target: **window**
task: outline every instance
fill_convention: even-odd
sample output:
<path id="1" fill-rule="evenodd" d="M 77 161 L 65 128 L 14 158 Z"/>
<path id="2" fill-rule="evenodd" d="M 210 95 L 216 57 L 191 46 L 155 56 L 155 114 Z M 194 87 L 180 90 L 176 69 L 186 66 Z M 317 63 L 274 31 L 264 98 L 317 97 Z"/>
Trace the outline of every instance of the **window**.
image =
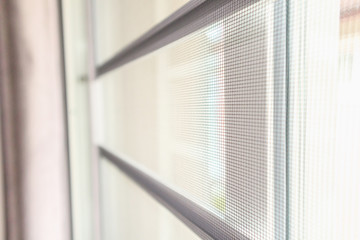
<path id="1" fill-rule="evenodd" d="M 99 150 L 94 171 L 99 173 L 100 191 L 101 232 L 104 239 L 185 239 L 209 238 L 223 239 L 359 239 L 360 210 L 360 153 L 358 149 L 360 142 L 359 70 L 360 52 L 360 1 L 354 0 L 298 1 L 294 0 L 220 1 L 197 1 L 163 0 L 149 1 L 107 0 L 95 2 L 92 16 L 95 46 L 90 48 L 96 57 L 96 76 L 90 82 L 92 119 L 94 123 L 92 144 Z"/>

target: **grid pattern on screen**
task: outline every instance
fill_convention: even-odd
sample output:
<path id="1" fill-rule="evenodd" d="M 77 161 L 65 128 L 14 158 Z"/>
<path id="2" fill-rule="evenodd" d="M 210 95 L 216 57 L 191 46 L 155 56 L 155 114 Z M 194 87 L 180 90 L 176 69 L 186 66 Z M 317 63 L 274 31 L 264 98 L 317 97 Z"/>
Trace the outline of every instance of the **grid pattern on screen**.
<path id="1" fill-rule="evenodd" d="M 152 53 L 127 64 L 101 77 L 101 81 L 97 83 L 99 100 L 103 105 L 101 110 L 103 139 L 101 145 L 120 153 L 141 164 L 159 177 L 163 182 L 216 215 L 223 220 L 223 230 L 230 226 L 250 239 L 265 239 L 282 238 L 285 233 L 285 181 L 284 177 L 285 102 L 285 1 L 261 0 L 243 8 L 244 2 L 240 1 L 232 1 L 209 16 L 220 19 Z"/>

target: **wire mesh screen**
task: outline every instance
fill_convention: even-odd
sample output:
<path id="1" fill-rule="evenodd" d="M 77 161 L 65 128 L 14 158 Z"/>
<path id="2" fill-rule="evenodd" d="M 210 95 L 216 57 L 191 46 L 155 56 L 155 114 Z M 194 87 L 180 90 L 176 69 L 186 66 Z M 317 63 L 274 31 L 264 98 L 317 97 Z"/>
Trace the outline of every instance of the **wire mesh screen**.
<path id="1" fill-rule="evenodd" d="M 130 159 L 144 171 L 216 216 L 218 221 L 207 219 L 215 228 L 211 231 L 221 230 L 233 239 L 234 230 L 249 239 L 359 239 L 360 165 L 360 105 L 359 85 L 360 47 L 360 2 L 356 0 L 287 1 L 283 0 L 261 0 L 257 1 L 228 1 L 220 6 L 199 13 L 198 19 L 186 24 L 153 42 L 142 52 L 100 78 L 96 84 L 99 140 L 100 145 Z M 103 179 L 114 179 L 103 184 L 103 222 L 105 231 L 116 231 L 116 219 L 132 213 L 113 207 L 121 202 L 121 207 L 130 208 L 133 196 L 123 194 L 133 187 L 116 177 L 119 173 L 103 169 Z M 161 214 L 151 219 L 154 226 L 148 234 L 150 239 L 182 239 L 181 228 L 165 224 L 166 218 Z M 136 228 L 140 231 L 150 231 L 145 221 L 138 221 Z M 150 208 L 142 208 L 142 216 L 147 217 L 154 211 Z M 135 235 L 130 232 L 121 236 L 134 240 Z M 122 186 L 116 192 L 115 186 Z"/>
<path id="2" fill-rule="evenodd" d="M 101 130 L 103 138 L 101 144 L 139 163 L 174 189 L 218 216 L 225 224 L 219 228 L 232 227 L 250 239 L 272 239 L 275 235 L 275 224 L 283 231 L 284 215 L 283 209 L 284 169 L 275 170 L 273 161 L 286 161 L 282 157 L 285 121 L 284 98 L 274 98 L 276 85 L 276 96 L 285 96 L 285 28 L 281 28 L 285 21 L 285 1 L 259 1 L 244 8 L 242 1 L 233 1 L 225 7 L 215 11 L 214 15 L 225 16 L 218 20 L 148 55 L 138 59 L 100 78 L 98 85 L 98 98 L 101 103 Z M 119 191 L 119 201 L 124 197 Z M 111 209 L 108 203 L 104 208 Z M 275 203 L 276 196 L 279 203 Z M 232 13 L 228 14 L 230 8 Z"/>

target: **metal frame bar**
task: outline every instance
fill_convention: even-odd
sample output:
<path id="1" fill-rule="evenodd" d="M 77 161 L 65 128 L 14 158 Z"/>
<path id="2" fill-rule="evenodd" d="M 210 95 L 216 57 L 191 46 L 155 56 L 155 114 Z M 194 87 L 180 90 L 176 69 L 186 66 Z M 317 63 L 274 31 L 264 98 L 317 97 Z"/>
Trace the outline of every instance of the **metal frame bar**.
<path id="1" fill-rule="evenodd" d="M 93 108 L 95 99 L 94 96 L 94 87 L 93 83 L 96 78 L 96 70 L 95 66 L 96 58 L 95 34 L 94 36 L 95 28 L 95 18 L 94 9 L 95 5 L 94 0 L 86 0 L 87 12 L 87 21 L 88 51 L 88 74 L 87 78 L 88 82 L 88 102 L 89 100 L 88 109 L 89 123 L 90 127 L 89 131 L 91 147 L 90 152 L 91 158 L 91 162 L 92 188 L 92 192 L 93 200 L 92 204 L 93 210 L 93 232 L 95 240 L 99 240 L 102 238 L 101 211 L 100 198 L 101 200 L 100 189 L 100 174 L 98 156 L 98 149 L 95 143 L 96 133 L 96 124 L 94 118 L 95 114 L 96 114 Z"/>
<path id="2" fill-rule="evenodd" d="M 285 144 L 286 144 L 285 148 L 285 179 L 286 183 L 285 196 L 286 201 L 285 208 L 286 206 L 285 213 L 286 213 L 285 220 L 286 220 L 285 227 L 285 238 L 286 240 L 290 239 L 290 225 L 289 221 L 290 217 L 290 203 L 289 205 L 290 197 L 290 151 L 289 147 L 290 131 L 289 127 L 290 117 L 290 87 L 290 41 L 289 37 L 290 27 L 290 4 L 291 0 L 286 0 L 286 4 L 285 8 L 286 14 L 286 21 L 285 25 L 286 31 L 285 36 L 286 40 L 285 45 L 286 50 L 285 57 L 286 58 L 285 63 L 285 104 L 286 114 Z"/>
<path id="3" fill-rule="evenodd" d="M 64 105 L 63 112 L 64 110 L 65 139 L 66 143 L 67 163 L 68 184 L 69 196 L 69 203 L 70 216 L 69 220 L 70 224 L 70 238 L 74 240 L 73 225 L 73 213 L 72 190 L 72 185 L 70 155 L 70 144 L 69 129 L 69 125 L 68 106 L 69 108 L 68 99 L 68 93 L 66 85 L 66 79 L 65 50 L 65 45 L 64 26 L 63 15 L 64 17 L 62 2 L 61 0 L 57 0 L 58 8 L 59 25 L 60 39 L 60 50 L 62 77 L 61 75 L 62 81 L 63 97 Z"/>
<path id="4" fill-rule="evenodd" d="M 287 101 L 287 60 L 286 56 L 287 52 L 287 31 L 286 27 L 287 23 L 287 0 L 282 0 L 274 2 L 274 42 L 273 46 L 274 50 L 274 55 L 273 59 L 274 63 L 274 103 L 274 122 L 273 126 L 274 142 L 274 194 L 275 234 L 275 240 L 286 239 L 287 223 L 286 219 L 287 213 L 287 197 L 286 193 L 287 183 L 287 144 L 287 114 L 288 110 Z"/>

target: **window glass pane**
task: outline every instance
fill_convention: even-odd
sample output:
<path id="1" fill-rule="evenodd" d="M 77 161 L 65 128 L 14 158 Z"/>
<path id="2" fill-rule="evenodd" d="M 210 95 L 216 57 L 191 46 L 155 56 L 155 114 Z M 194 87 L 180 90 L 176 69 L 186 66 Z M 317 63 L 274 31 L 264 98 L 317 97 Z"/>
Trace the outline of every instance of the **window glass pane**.
<path id="1" fill-rule="evenodd" d="M 102 63 L 107 60 L 127 45 L 150 29 L 156 24 L 160 22 L 189 1 L 187 0 L 108 0 L 95 0 L 95 24 L 96 32 L 95 36 L 96 42 L 97 63 Z"/>
<path id="2" fill-rule="evenodd" d="M 284 52 L 277 52 L 276 45 L 284 46 L 285 35 L 275 30 L 274 26 L 285 19 L 283 4 L 278 6 L 278 2 L 263 0 L 244 8 L 240 8 L 241 1 L 232 1 L 228 7 L 239 10 L 153 53 L 128 64 L 103 76 L 96 84 L 97 91 L 99 143 L 113 151 L 127 156 L 157 175 L 162 181 L 215 214 L 225 222 L 251 239 L 272 239 L 275 234 L 275 224 L 282 224 L 284 216 L 283 208 L 277 208 L 274 198 L 281 198 L 284 184 L 282 177 L 277 177 L 275 186 L 275 176 L 282 170 L 274 171 L 274 161 L 285 161 L 274 152 L 286 151 L 280 146 L 275 151 L 275 136 L 281 137 L 285 118 L 273 109 L 282 108 L 283 102 L 274 99 L 274 83 L 279 82 L 277 95 L 284 95 L 282 83 L 285 63 L 279 56 L 285 56 Z M 226 15 L 221 8 L 216 14 Z M 273 60 L 278 59 L 276 67 Z M 279 231 L 286 230 L 280 226 Z"/>

